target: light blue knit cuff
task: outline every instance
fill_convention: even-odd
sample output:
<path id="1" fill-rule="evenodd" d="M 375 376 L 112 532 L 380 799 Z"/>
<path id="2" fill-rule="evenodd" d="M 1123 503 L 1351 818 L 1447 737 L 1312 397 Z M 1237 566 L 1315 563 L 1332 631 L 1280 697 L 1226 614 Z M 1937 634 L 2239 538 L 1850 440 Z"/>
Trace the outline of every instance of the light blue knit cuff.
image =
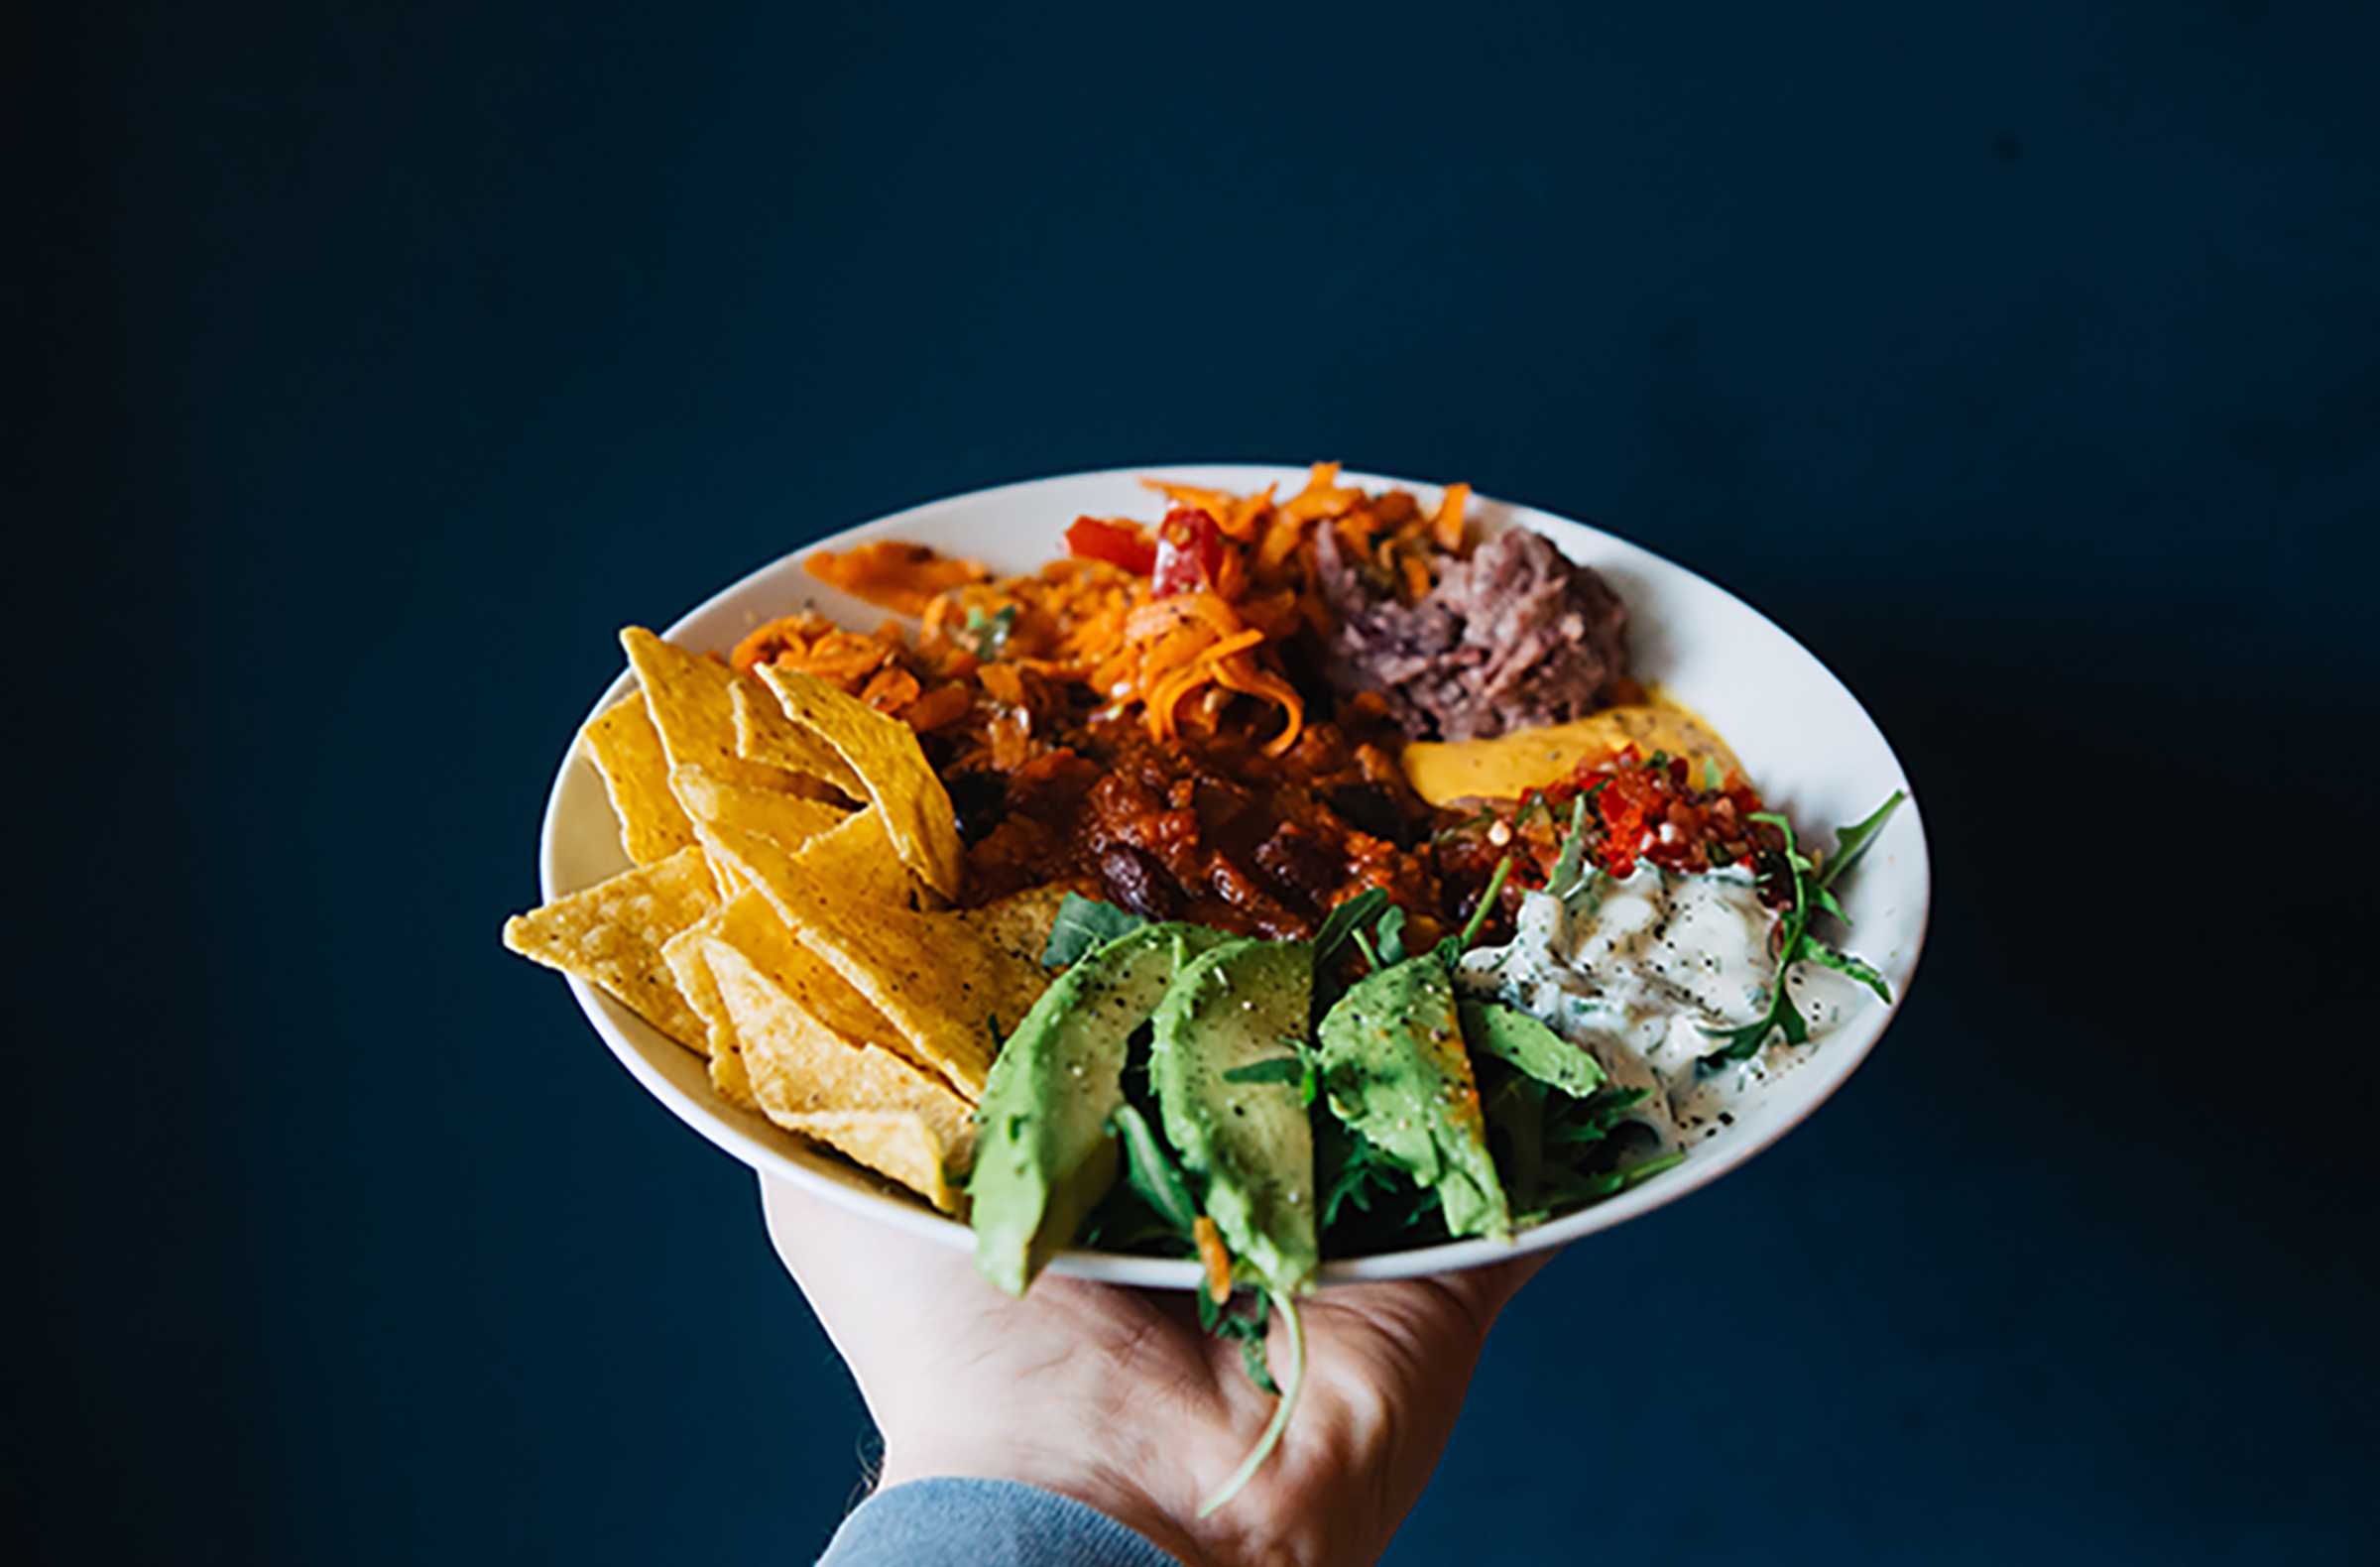
<path id="1" fill-rule="evenodd" d="M 847 1517 L 818 1561 L 818 1567 L 1180 1567 L 1177 1562 L 1134 1531 L 1083 1503 L 1014 1481 L 939 1478 L 905 1483 L 872 1497 Z"/>

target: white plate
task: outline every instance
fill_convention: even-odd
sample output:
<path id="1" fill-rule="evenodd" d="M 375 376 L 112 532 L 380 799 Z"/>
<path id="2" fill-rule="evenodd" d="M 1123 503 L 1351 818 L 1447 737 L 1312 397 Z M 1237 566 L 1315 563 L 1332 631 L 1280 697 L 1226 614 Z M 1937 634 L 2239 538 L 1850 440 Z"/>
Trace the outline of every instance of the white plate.
<path id="1" fill-rule="evenodd" d="M 1907 781 L 1882 735 L 1852 695 L 1810 654 L 1756 611 L 1700 577 L 1605 532 L 1535 510 L 1478 498 L 1472 515 L 1488 528 L 1527 526 L 1605 575 L 1627 605 L 1632 673 L 1661 685 L 1713 723 L 1742 759 L 1763 794 L 1817 834 L 1858 818 Z M 1159 500 L 1136 482 L 1144 474 L 1243 493 L 1278 481 L 1286 495 L 1303 483 L 1303 469 L 1204 464 L 1124 469 L 1018 483 L 936 502 L 851 529 L 752 573 L 669 626 L 669 641 L 723 654 L 755 624 L 808 607 L 856 629 L 881 624 L 885 612 L 818 583 L 800 564 L 810 549 L 892 536 L 980 559 L 1002 573 L 1030 571 L 1063 548 L 1061 533 L 1079 514 L 1156 517 Z M 1683 1164 L 1611 1199 L 1522 1233 L 1511 1246 L 1473 1240 L 1326 1264 L 1325 1282 L 1401 1277 L 1480 1265 L 1521 1252 L 1555 1247 L 1670 1203 L 1739 1165 L 1794 1127 L 1842 1084 L 1881 1037 L 1893 1010 L 1872 1001 L 1856 1009 L 1742 1107 L 1728 1132 L 1694 1145 Z M 663 1037 L 598 989 L 569 981 L 583 1013 L 625 1067 L 679 1118 L 736 1158 L 898 1229 L 955 1247 L 971 1246 L 969 1230 L 712 1094 L 704 1061 Z M 1896 998 L 1906 998 L 1925 933 L 1931 886 L 1925 837 L 1914 799 L 1897 813 L 1854 877 L 1844 905 L 1854 921 L 1855 950 L 1886 974 Z M 627 868 L 601 780 L 573 746 L 555 778 L 541 834 L 541 887 L 549 901 Z M 1192 1288 L 1201 1277 L 1196 1264 L 1076 1251 L 1053 1264 L 1060 1272 L 1138 1285 Z M 1406 486 L 1434 506 L 1436 486 L 1356 474 L 1367 487 Z M 625 671 L 590 709 L 590 717 L 633 688 Z"/>

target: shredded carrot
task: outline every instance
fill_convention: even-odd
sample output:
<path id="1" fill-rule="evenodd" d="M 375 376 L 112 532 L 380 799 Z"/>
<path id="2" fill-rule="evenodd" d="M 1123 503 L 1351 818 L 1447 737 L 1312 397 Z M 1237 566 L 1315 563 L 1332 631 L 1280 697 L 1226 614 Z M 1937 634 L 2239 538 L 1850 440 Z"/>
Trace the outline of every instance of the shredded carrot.
<path id="1" fill-rule="evenodd" d="M 1319 462 L 1311 465 L 1307 487 L 1280 507 L 1281 512 L 1301 524 L 1317 520 L 1339 517 L 1356 508 L 1365 498 L 1361 489 L 1340 487 L 1337 482 L 1341 466 L 1338 462 Z"/>
<path id="2" fill-rule="evenodd" d="M 1471 484 L 1459 482 L 1447 486 L 1438 511 L 1431 525 L 1432 539 L 1443 550 L 1452 551 L 1460 547 L 1464 533 L 1467 507 L 1471 492 Z"/>
<path id="3" fill-rule="evenodd" d="M 1309 633 L 1329 635 L 1335 618 L 1322 589 L 1318 536 L 1331 528 L 1345 557 L 1410 601 L 1426 596 L 1437 577 L 1437 556 L 1461 548 L 1471 493 L 1467 484 L 1449 484 L 1433 509 L 1401 489 L 1374 495 L 1344 481 L 1338 462 L 1313 463 L 1297 493 L 1278 500 L 1274 486 L 1247 495 L 1157 479 L 1141 481 L 1175 508 L 1202 512 L 1215 526 L 1191 550 L 1177 538 L 1166 554 L 1149 525 L 1130 520 L 1077 519 L 1065 552 L 1032 574 L 995 579 L 981 564 L 889 540 L 811 556 L 809 568 L 819 579 L 922 623 L 912 644 L 895 622 L 866 637 L 811 616 L 772 622 L 738 645 L 736 667 L 779 662 L 812 671 L 923 730 L 957 728 L 961 755 L 989 753 L 995 768 L 1022 767 L 1050 743 L 1033 733 L 1059 686 L 1089 686 L 1119 713 L 1135 713 L 1153 738 L 1168 742 L 1252 722 L 1268 754 L 1295 747 L 1304 726 L 1304 705 L 1283 664 L 1280 644 Z M 1277 708 L 1277 725 L 1256 710 Z"/>
<path id="4" fill-rule="evenodd" d="M 922 688 L 915 676 L 896 665 L 878 669 L 859 693 L 862 700 L 884 712 L 898 713 L 919 697 Z"/>
<path id="5" fill-rule="evenodd" d="M 909 616 L 920 616 L 938 593 L 990 579 L 991 572 L 979 562 L 941 555 L 925 545 L 879 539 L 839 552 L 821 550 L 813 553 L 806 562 L 807 569 L 821 580 L 869 602 Z"/>
<path id="6" fill-rule="evenodd" d="M 1215 1222 L 1203 1213 L 1194 1220 L 1193 1235 L 1198 1255 L 1204 1269 L 1206 1291 L 1211 1302 L 1219 1306 L 1228 1303 L 1233 1292 L 1232 1260 Z"/>
<path id="7" fill-rule="evenodd" d="M 936 731 L 964 717 L 974 704 L 965 686 L 956 682 L 942 685 L 923 694 L 900 710 L 897 716 L 921 733 Z"/>

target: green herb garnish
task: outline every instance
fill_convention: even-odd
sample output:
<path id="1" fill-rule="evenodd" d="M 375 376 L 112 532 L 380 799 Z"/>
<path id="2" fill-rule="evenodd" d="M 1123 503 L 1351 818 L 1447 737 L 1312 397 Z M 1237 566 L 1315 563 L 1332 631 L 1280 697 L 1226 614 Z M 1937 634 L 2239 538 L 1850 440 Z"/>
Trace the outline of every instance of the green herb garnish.
<path id="1" fill-rule="evenodd" d="M 1012 602 L 988 617 L 980 607 L 972 607 L 968 610 L 963 629 L 964 635 L 971 641 L 973 654 L 982 662 L 993 662 L 1002 656 L 1018 618 L 1019 606 Z"/>

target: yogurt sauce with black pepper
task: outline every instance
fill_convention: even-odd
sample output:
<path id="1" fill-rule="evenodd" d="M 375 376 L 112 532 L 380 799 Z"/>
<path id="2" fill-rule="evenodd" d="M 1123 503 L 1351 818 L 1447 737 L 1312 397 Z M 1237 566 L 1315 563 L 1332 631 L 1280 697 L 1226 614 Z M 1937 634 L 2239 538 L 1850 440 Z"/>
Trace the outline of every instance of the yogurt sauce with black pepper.
<path id="1" fill-rule="evenodd" d="M 1706 1031 L 1751 1024 L 1763 1014 L 1775 972 L 1771 942 L 1779 916 L 1759 902 L 1751 874 L 1739 869 L 1682 875 L 1642 862 L 1625 880 L 1598 874 L 1566 903 L 1545 892 L 1527 893 L 1517 913 L 1515 939 L 1503 947 L 1475 949 L 1462 960 L 1458 977 L 1465 990 L 1520 1007 L 1595 1055 L 1616 1087 L 1648 1089 L 1635 1114 L 1669 1148 L 1687 1145 L 1731 1126 L 1738 1103 L 1817 1044 L 1858 994 L 1832 971 L 1797 963 L 1787 981 L 1814 1037 L 1804 1046 L 1771 1045 L 1750 1060 L 1702 1074 L 1697 1061 L 1719 1046 Z"/>

